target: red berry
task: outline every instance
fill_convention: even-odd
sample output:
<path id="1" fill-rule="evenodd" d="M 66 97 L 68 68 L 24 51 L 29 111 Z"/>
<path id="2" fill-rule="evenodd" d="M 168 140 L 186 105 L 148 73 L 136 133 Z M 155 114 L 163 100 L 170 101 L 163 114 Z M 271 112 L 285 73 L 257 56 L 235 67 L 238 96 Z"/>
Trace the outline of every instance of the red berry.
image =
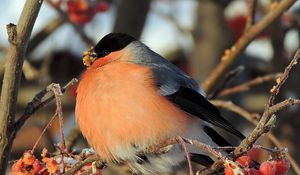
<path id="1" fill-rule="evenodd" d="M 251 166 L 252 162 L 251 158 L 249 156 L 245 155 L 246 156 L 241 156 L 238 158 L 237 158 L 236 162 L 240 164 L 240 165 L 244 167 L 248 167 Z"/>
<path id="2" fill-rule="evenodd" d="M 33 170 L 35 173 L 39 173 L 43 168 L 43 167 L 40 161 L 36 159 L 34 163 L 33 164 Z"/>
<path id="3" fill-rule="evenodd" d="M 20 159 L 12 165 L 11 171 L 13 172 L 17 172 L 22 170 L 24 165 L 23 166 L 23 161 Z"/>
<path id="4" fill-rule="evenodd" d="M 225 170 L 224 168 L 225 175 L 234 175 L 234 171 L 230 168 L 229 167 L 225 167 Z"/>
<path id="5" fill-rule="evenodd" d="M 283 158 L 283 159 L 274 160 L 274 164 L 276 168 L 276 170 L 275 175 L 283 175 L 288 172 L 288 171 L 290 167 L 290 163 L 287 159 Z"/>
<path id="6" fill-rule="evenodd" d="M 275 175 L 276 169 L 276 168 L 273 162 L 267 161 L 266 161 L 261 164 L 259 169 L 260 175 Z"/>

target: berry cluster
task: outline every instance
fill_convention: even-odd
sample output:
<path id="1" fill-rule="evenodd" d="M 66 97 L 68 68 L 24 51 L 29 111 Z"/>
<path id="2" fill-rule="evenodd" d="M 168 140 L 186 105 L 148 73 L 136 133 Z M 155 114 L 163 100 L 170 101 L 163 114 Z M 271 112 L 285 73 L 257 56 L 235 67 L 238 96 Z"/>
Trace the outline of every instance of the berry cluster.
<path id="1" fill-rule="evenodd" d="M 64 4 L 65 6 L 66 4 L 66 10 L 69 17 L 72 22 L 76 24 L 83 25 L 91 21 L 97 13 L 106 11 L 110 8 L 109 7 L 108 3 L 102 0 L 67 0 L 65 1 L 61 0 L 57 0 L 59 1 L 54 3 L 56 8 L 62 8 Z"/>
<path id="2" fill-rule="evenodd" d="M 62 161 L 62 155 L 51 155 L 47 151 L 47 149 L 44 149 L 41 155 L 41 160 L 37 159 L 32 153 L 32 151 L 26 151 L 20 159 L 14 162 L 11 169 L 10 175 L 47 175 L 54 174 L 61 175 L 65 172 L 71 169 L 74 165 L 76 163 L 82 159 L 82 157 L 74 155 L 64 155 L 63 158 L 64 161 Z M 76 172 L 76 175 L 78 175 L 91 169 L 93 173 L 91 174 L 96 175 L 101 175 L 101 170 L 96 168 L 93 168 L 93 164 L 91 162 L 90 164 L 83 166 L 80 170 Z M 92 155 L 91 153 L 87 154 L 84 154 L 85 158 Z"/>
<path id="3" fill-rule="evenodd" d="M 250 156 L 246 155 L 239 157 L 235 162 L 228 160 L 226 160 L 225 165 L 225 170 L 224 168 L 225 175 L 239 175 L 243 174 L 248 175 L 283 175 L 287 173 L 289 169 L 290 165 L 289 160 L 285 157 L 279 157 L 273 160 L 269 160 L 264 162 L 258 167 L 254 163 Z"/>

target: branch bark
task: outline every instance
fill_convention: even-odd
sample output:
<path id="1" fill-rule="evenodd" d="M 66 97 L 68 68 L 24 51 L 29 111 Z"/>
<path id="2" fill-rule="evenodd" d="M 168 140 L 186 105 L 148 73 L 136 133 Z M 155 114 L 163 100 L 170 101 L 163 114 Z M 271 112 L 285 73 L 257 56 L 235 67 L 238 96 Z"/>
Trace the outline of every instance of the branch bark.
<path id="1" fill-rule="evenodd" d="M 5 172 L 11 148 L 12 143 L 12 139 L 10 137 L 10 133 L 13 128 L 16 110 L 16 104 L 21 76 L 25 53 L 28 45 L 29 40 L 34 24 L 39 12 L 41 6 L 44 0 L 27 0 L 25 4 L 17 25 L 10 24 L 7 26 L 8 36 L 10 44 L 6 58 L 7 62 L 6 61 L 5 69 L 1 94 L 0 107 L 1 111 L 0 116 L 0 172 Z"/>
<path id="2" fill-rule="evenodd" d="M 226 54 L 221 58 L 221 61 L 217 66 L 210 74 L 206 80 L 202 83 L 202 88 L 203 88 L 205 92 L 209 93 L 212 88 L 220 78 L 227 69 L 233 62 L 236 58 L 246 47 L 251 41 L 265 29 L 286 10 L 297 1 L 295 0 L 284 0 L 280 1 L 276 8 L 272 10 L 260 21 L 254 25 L 246 32 L 244 34 L 235 44 L 230 50 L 225 51 Z"/>

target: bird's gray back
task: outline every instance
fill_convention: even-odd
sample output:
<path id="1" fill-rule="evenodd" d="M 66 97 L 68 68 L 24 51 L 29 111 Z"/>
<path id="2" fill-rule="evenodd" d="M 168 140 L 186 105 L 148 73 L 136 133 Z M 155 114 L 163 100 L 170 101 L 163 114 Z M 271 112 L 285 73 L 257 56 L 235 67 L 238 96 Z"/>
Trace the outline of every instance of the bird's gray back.
<path id="1" fill-rule="evenodd" d="M 160 89 L 160 94 L 166 96 L 174 93 L 181 87 L 190 88 L 204 95 L 204 93 L 199 86 L 196 81 L 186 74 L 181 70 L 177 67 L 161 56 L 153 51 L 145 45 L 139 41 L 135 41 L 130 44 L 127 47 L 130 49 L 134 56 L 133 61 L 135 64 L 139 64 L 149 66 L 153 71 L 155 80 Z"/>

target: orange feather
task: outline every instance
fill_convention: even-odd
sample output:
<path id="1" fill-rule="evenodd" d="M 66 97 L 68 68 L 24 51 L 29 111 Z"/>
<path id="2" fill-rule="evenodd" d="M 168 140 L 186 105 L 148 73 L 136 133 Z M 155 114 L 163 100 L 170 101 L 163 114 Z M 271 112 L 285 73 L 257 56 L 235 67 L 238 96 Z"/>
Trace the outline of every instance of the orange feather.
<path id="1" fill-rule="evenodd" d="M 178 108 L 164 97 L 159 95 L 158 90 L 155 84 L 150 68 L 132 63 L 128 60 L 123 60 L 123 58 L 131 58 L 126 56 L 120 51 L 109 54 L 109 55 L 103 58 L 96 60 L 90 68 L 86 70 L 81 80 L 77 90 L 76 118 L 83 134 L 87 139 L 89 143 L 102 158 L 107 161 L 116 161 L 130 159 L 134 159 L 135 153 L 132 149 L 143 150 L 153 146 L 167 139 L 184 133 L 189 125 L 193 122 L 190 116 Z"/>

